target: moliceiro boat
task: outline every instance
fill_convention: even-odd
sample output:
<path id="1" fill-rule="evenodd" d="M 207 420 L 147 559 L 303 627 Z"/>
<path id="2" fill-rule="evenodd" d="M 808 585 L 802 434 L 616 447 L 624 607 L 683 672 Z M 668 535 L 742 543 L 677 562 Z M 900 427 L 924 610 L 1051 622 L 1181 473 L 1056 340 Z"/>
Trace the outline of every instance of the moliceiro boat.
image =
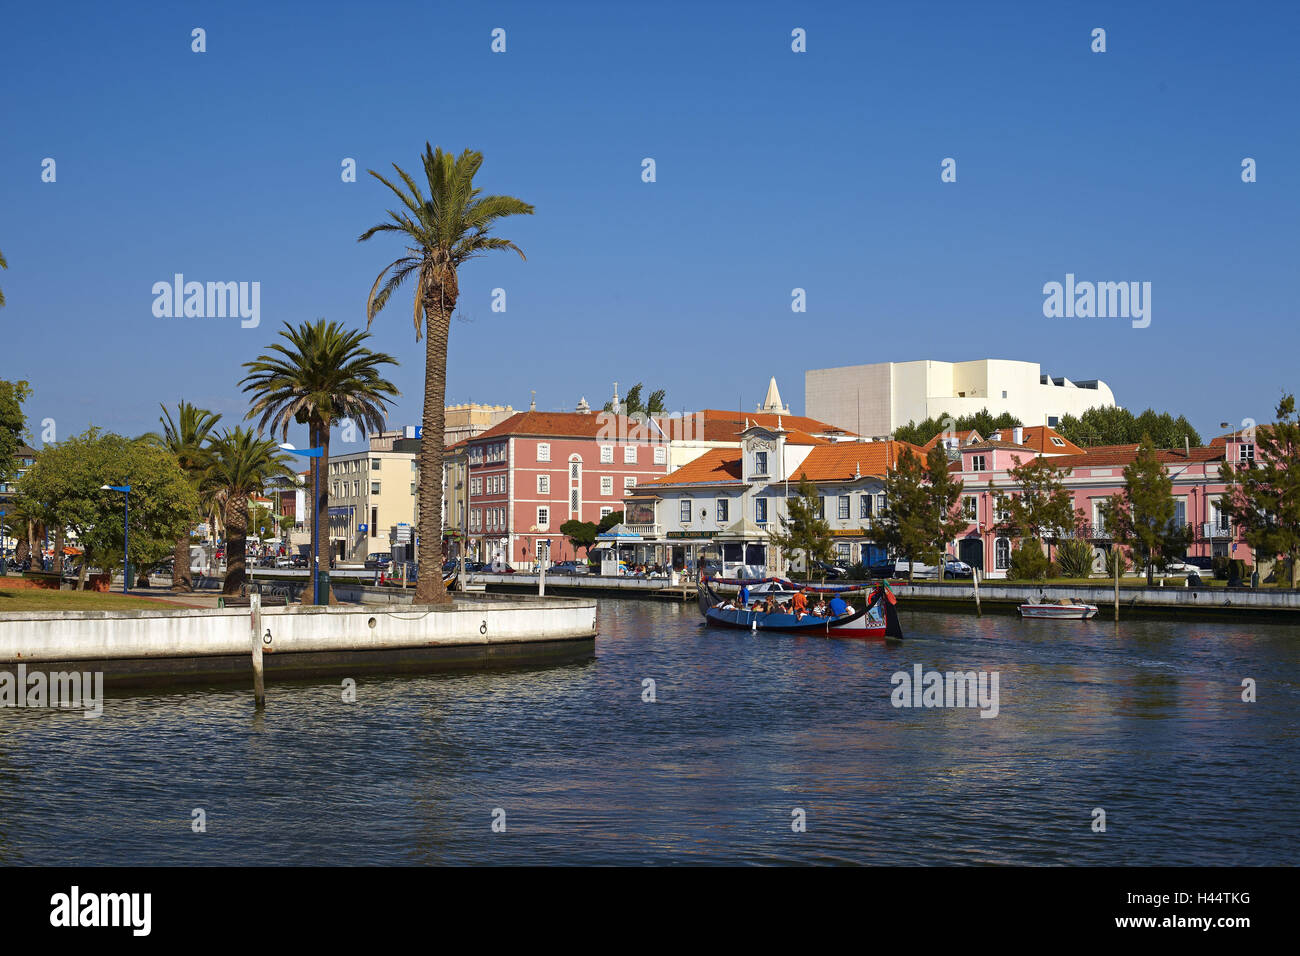
<path id="1" fill-rule="evenodd" d="M 855 609 L 850 602 L 849 610 L 838 616 L 822 616 L 812 613 L 782 609 L 770 612 L 755 608 L 743 608 L 715 593 L 709 586 L 709 580 L 701 575 L 697 594 L 700 611 L 708 625 L 756 631 L 775 631 L 843 638 L 871 639 L 876 638 L 901 640 L 903 635 L 895 607 L 896 597 L 886 584 L 877 584 L 865 595 L 865 604 Z M 798 593 L 797 589 L 781 590 L 783 596 Z M 850 597 L 850 589 L 836 591 L 846 597 Z"/>

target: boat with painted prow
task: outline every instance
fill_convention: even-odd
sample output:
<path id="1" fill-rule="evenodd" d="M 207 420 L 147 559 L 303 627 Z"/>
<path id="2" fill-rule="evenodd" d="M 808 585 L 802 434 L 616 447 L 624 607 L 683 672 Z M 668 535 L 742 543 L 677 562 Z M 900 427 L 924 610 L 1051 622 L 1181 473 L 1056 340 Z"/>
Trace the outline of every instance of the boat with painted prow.
<path id="1" fill-rule="evenodd" d="M 707 624 L 736 629 L 798 633 L 850 639 L 879 639 L 902 640 L 902 633 L 895 608 L 896 597 L 885 585 L 877 585 L 868 595 L 864 607 L 852 609 L 837 617 L 821 616 L 811 613 L 773 612 L 737 607 L 717 595 L 709 586 L 708 581 L 702 578 L 699 583 L 697 598 L 701 612 Z"/>
<path id="2" fill-rule="evenodd" d="M 1095 616 L 1098 612 L 1098 606 L 1070 600 L 1062 599 L 1056 602 L 1048 603 L 1029 603 L 1020 605 L 1019 610 L 1023 618 L 1038 619 L 1069 620 L 1086 620 Z"/>

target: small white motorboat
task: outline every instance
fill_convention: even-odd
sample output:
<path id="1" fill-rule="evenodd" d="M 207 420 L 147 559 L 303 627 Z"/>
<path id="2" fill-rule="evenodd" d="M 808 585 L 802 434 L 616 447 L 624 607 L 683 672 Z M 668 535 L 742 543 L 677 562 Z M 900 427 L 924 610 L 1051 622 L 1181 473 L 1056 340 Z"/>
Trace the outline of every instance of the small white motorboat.
<path id="1" fill-rule="evenodd" d="M 1055 602 L 1047 603 L 1027 603 L 1019 606 L 1022 618 L 1076 620 L 1086 620 L 1095 616 L 1098 612 L 1097 606 L 1073 600 L 1061 599 Z"/>

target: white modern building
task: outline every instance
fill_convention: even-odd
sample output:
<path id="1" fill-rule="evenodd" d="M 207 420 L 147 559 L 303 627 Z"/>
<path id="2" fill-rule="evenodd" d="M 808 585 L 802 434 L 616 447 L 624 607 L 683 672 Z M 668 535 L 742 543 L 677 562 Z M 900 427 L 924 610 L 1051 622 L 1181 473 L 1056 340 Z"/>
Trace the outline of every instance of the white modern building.
<path id="1" fill-rule="evenodd" d="M 806 371 L 805 376 L 805 415 L 865 436 L 883 437 L 909 422 L 950 416 L 955 419 L 987 409 L 995 415 L 1008 411 L 1026 426 L 1056 426 L 1064 414 L 1078 416 L 1091 407 L 1116 405 L 1112 391 L 1102 380 L 1074 380 L 1044 372 L 1038 363 L 996 359 L 982 359 L 956 363 L 926 360 L 896 363 L 890 362 Z"/>

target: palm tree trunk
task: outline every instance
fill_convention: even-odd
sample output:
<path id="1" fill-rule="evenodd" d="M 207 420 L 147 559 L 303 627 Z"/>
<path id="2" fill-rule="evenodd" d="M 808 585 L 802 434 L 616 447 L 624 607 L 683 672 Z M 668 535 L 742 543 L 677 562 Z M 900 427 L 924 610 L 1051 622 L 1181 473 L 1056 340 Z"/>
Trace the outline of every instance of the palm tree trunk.
<path id="1" fill-rule="evenodd" d="M 413 603 L 430 605 L 451 603 L 441 578 L 442 548 L 443 445 L 445 410 L 446 372 L 450 316 L 455 306 L 457 291 L 455 274 L 451 271 L 442 288 L 426 292 L 424 307 L 426 322 L 426 365 L 418 498 L 418 557 L 419 573 Z"/>
<path id="2" fill-rule="evenodd" d="M 328 515 L 329 491 L 327 478 L 329 471 L 330 422 L 322 422 L 316 429 L 315 445 L 322 448 L 321 458 L 315 459 L 320 476 L 320 496 L 317 503 L 316 519 L 320 530 L 316 537 L 318 567 L 328 572 L 332 553 L 331 541 L 329 536 L 330 526 Z M 327 585 L 318 596 L 322 604 L 330 604 L 332 588 Z"/>
<path id="3" fill-rule="evenodd" d="M 55 530 L 55 539 L 54 552 L 51 569 L 60 575 L 60 582 L 62 578 L 64 538 L 64 528 L 61 526 Z"/>
<path id="4" fill-rule="evenodd" d="M 246 583 L 246 530 L 248 521 L 247 498 L 239 497 L 230 501 L 226 509 L 225 523 L 227 532 L 226 539 L 227 570 L 222 591 L 223 596 L 238 594 Z"/>
<path id="5" fill-rule="evenodd" d="M 172 580 L 171 587 L 173 591 L 188 592 L 192 590 L 192 583 L 189 553 L 190 540 L 188 535 L 176 539 L 174 548 Z"/>

